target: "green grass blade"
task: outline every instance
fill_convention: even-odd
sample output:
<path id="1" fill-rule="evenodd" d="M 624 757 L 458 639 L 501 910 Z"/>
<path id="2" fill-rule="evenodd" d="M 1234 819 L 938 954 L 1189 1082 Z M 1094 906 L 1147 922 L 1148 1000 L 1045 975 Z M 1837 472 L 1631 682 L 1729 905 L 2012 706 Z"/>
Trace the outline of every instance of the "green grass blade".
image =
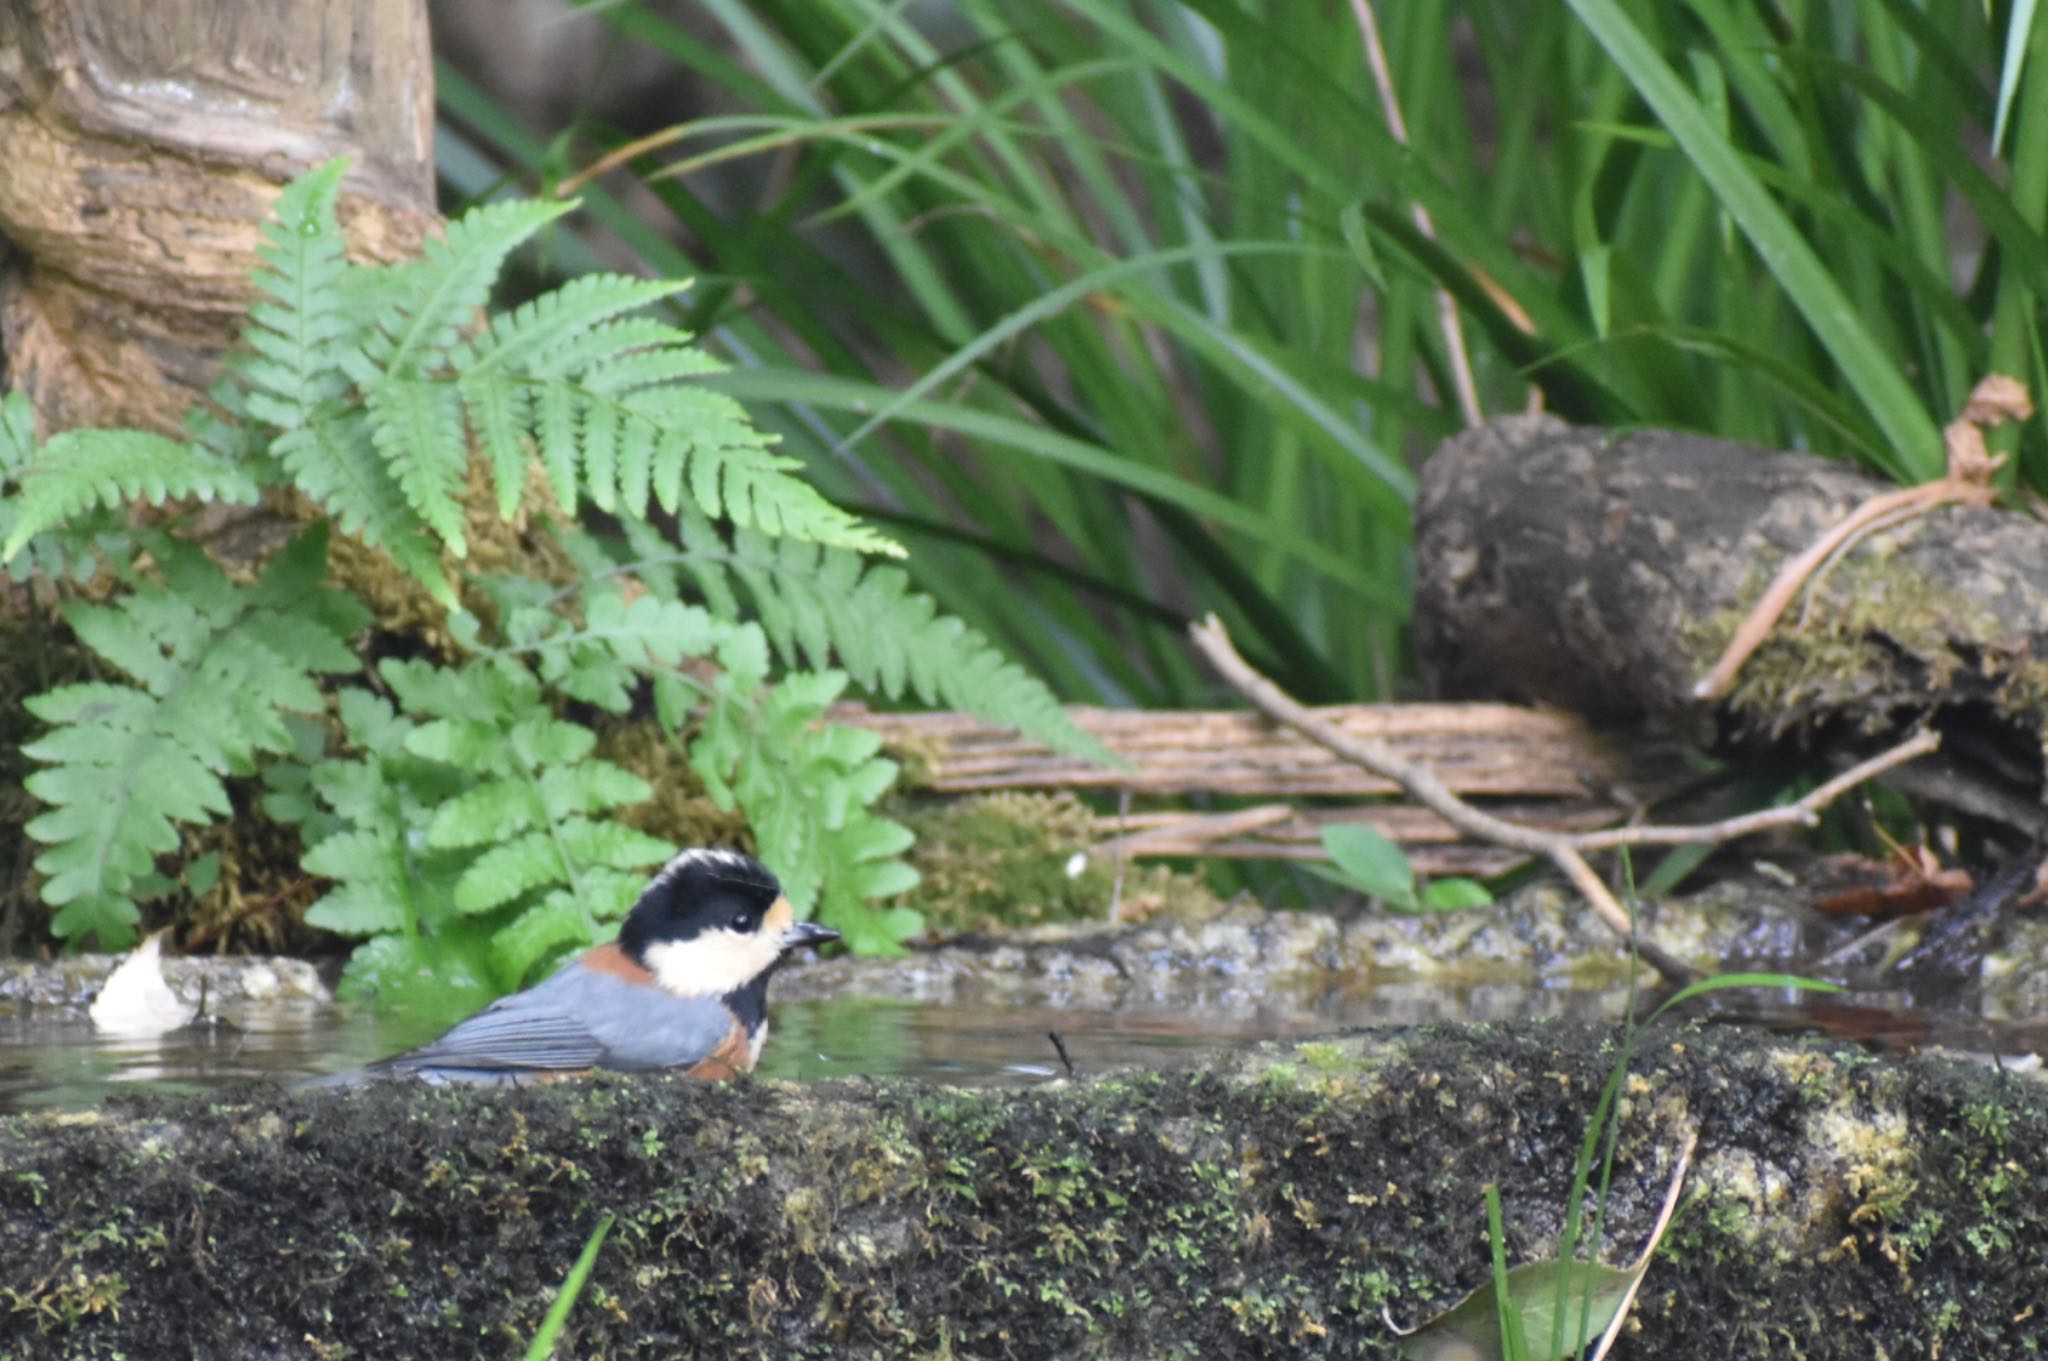
<path id="1" fill-rule="evenodd" d="M 1890 443 L 1882 462 L 1893 475 L 1919 482 L 1941 475 L 1945 452 L 1939 431 L 1902 373 L 1871 336 L 1852 303 L 1802 235 L 1743 164 L 1741 158 L 1615 0 L 1567 0 L 1667 128 L 1805 318 Z"/>
<path id="2" fill-rule="evenodd" d="M 547 1361 L 552 1355 L 572 1309 L 587 1283 L 603 1242 L 614 1222 L 614 1215 L 607 1210 L 602 1216 L 570 1271 L 525 1354 L 525 1361 Z"/>

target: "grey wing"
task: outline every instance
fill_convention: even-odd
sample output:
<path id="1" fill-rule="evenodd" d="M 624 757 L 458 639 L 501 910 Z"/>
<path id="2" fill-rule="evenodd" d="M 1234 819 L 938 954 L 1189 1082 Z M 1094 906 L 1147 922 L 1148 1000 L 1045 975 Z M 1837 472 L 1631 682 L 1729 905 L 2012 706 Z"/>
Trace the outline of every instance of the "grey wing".
<path id="1" fill-rule="evenodd" d="M 502 999 L 452 1028 L 435 1042 L 385 1062 L 382 1067 L 401 1069 L 516 1070 L 575 1070 L 596 1067 L 635 1069 L 687 1066 L 711 1054 L 728 1037 L 734 1023 L 731 1013 L 714 998 L 680 998 L 572 963 L 535 988 Z"/>

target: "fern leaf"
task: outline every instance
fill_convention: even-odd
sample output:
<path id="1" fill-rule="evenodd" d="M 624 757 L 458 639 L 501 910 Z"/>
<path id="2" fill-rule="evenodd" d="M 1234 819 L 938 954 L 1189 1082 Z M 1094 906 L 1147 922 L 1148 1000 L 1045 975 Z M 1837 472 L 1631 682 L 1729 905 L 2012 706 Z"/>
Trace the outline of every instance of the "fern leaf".
<path id="1" fill-rule="evenodd" d="M 589 814 L 644 801 L 652 797 L 653 790 L 642 778 L 608 761 L 586 761 L 577 764 L 556 766 L 543 772 L 539 781 L 539 797 L 549 816 L 560 819 L 582 814 Z"/>
<path id="2" fill-rule="evenodd" d="M 522 978 L 541 961 L 561 951 L 563 947 L 586 943 L 593 933 L 593 919 L 573 893 L 557 889 L 495 932 L 490 943 L 493 966 L 501 978 Z"/>
<path id="3" fill-rule="evenodd" d="M 724 366 L 693 346 L 678 341 L 650 346 L 585 365 L 575 379 L 589 391 L 616 399 L 632 391 L 661 386 L 724 371 Z M 674 332 L 676 336 L 687 336 L 685 332 Z"/>
<path id="4" fill-rule="evenodd" d="M 690 496 L 709 517 L 727 516 L 741 526 L 758 526 L 768 534 L 790 536 L 872 554 L 902 557 L 902 548 L 832 504 L 792 472 L 801 466 L 796 460 L 769 452 L 770 437 L 753 427 L 738 403 L 724 394 L 700 387 L 671 385 L 627 393 L 619 401 L 628 411 L 655 424 L 663 434 L 652 483 L 664 509 L 676 511 L 686 476 Z"/>
<path id="5" fill-rule="evenodd" d="M 459 390 L 450 383 L 406 378 L 390 378 L 371 387 L 365 395 L 371 438 L 413 511 L 437 533 L 455 557 L 466 556 L 464 516 L 459 496 L 465 474 L 468 454 Z"/>
<path id="6" fill-rule="evenodd" d="M 557 344 L 548 352 L 521 367 L 535 381 L 580 383 L 639 351 L 648 350 L 668 353 L 678 378 L 722 371 L 723 367 L 715 358 L 688 347 L 690 334 L 651 316 L 611 320 Z"/>
<path id="7" fill-rule="evenodd" d="M 620 872 L 641 870 L 668 859 L 674 849 L 666 843 L 619 823 L 571 817 L 547 830 L 535 831 L 495 846 L 476 859 L 457 885 L 456 902 L 461 912 L 476 913 L 497 909 L 549 884 L 574 883 L 590 921 L 621 916 L 645 881 L 639 875 L 591 874 L 593 868 Z"/>
<path id="8" fill-rule="evenodd" d="M 87 510 L 139 502 L 157 505 L 172 499 L 195 497 L 222 502 L 251 503 L 258 497 L 258 482 L 251 470 L 220 461 L 203 449 L 138 430 L 74 430 L 59 433 L 41 447 L 36 465 L 24 477 L 15 521 L 4 545 L 0 547 L 0 560 L 11 560 L 31 538 Z"/>
<path id="9" fill-rule="evenodd" d="M 450 224 L 443 238 L 426 242 L 421 259 L 387 269 L 392 281 L 386 316 L 379 320 L 388 342 L 373 347 L 369 357 L 387 376 L 416 377 L 454 346 L 461 331 L 474 323 L 508 255 L 543 226 L 576 208 L 574 202 L 507 201 L 477 207 Z"/>
<path id="10" fill-rule="evenodd" d="M 274 451 L 299 488 L 336 519 L 342 528 L 370 546 L 382 548 L 396 564 L 446 604 L 454 605 L 454 595 L 425 525 L 386 466 L 373 441 L 367 415 L 357 412 L 287 433 L 274 443 Z"/>
<path id="11" fill-rule="evenodd" d="M 413 869 L 396 840 L 372 830 L 339 831 L 320 840 L 300 861 L 304 871 L 336 880 L 337 884 L 307 909 L 304 919 L 308 925 L 344 934 L 366 936 L 405 930 L 412 922 L 406 909 Z"/>
<path id="12" fill-rule="evenodd" d="M 921 927 L 921 918 L 906 909 L 874 910 L 865 899 L 904 891 L 916 883 L 916 872 L 898 858 L 911 841 L 907 829 L 873 812 L 871 806 L 894 780 L 896 765 L 879 757 L 876 735 L 819 721 L 845 684 L 844 674 L 797 672 L 767 692 L 739 692 L 722 677 L 713 685 L 712 703 L 688 755 L 710 788 L 744 809 L 764 857 L 776 865 L 786 893 L 802 913 L 812 909 L 866 952 L 889 951 Z"/>
<path id="13" fill-rule="evenodd" d="M 819 668 L 834 660 L 864 689 L 895 701 L 912 692 L 927 703 L 942 704 L 1012 728 L 1056 750 L 1108 763 L 1117 760 L 1099 741 L 1079 728 L 1044 683 L 1003 656 L 984 635 L 939 612 L 933 599 L 911 589 L 908 576 L 898 567 L 869 563 L 834 547 L 772 541 L 757 531 L 737 530 L 728 553 L 708 524 L 685 518 L 684 529 L 694 545 L 684 561 L 701 588 L 710 580 L 730 590 L 719 557 L 731 557 L 730 573 L 746 586 L 765 633 L 786 665 Z"/>
<path id="14" fill-rule="evenodd" d="M 26 781 L 28 790 L 49 806 L 27 829 L 46 848 L 38 858 L 46 900 L 59 907 L 75 901 L 97 903 L 74 918 L 108 945 L 124 944 L 132 919 L 108 909 L 152 871 L 154 857 L 178 846 L 177 823 L 209 821 L 230 811 L 221 777 L 249 770 L 258 751 L 288 751 L 294 743 L 283 710 L 319 711 L 325 706 L 310 673 L 353 668 L 357 663 L 337 628 L 362 621 L 361 607 L 344 607 L 316 584 L 325 563 L 325 532 L 316 528 L 282 551 L 254 586 L 238 587 L 194 549 L 161 539 L 151 546 L 167 577 L 162 585 L 145 584 L 112 606 L 74 603 L 66 612 L 82 642 L 137 683 L 69 685 L 29 699 L 26 705 L 52 730 L 24 749 L 45 766 Z"/>
<path id="15" fill-rule="evenodd" d="M 306 425 L 320 406 L 338 395 L 344 385 L 336 349 L 357 327 L 343 307 L 341 282 L 347 270 L 343 238 L 335 219 L 335 204 L 346 162 L 338 157 L 285 186 L 262 230 L 263 241 L 257 252 L 263 262 L 252 282 L 273 301 L 253 305 L 243 339 L 249 350 L 231 363 L 250 388 L 249 409 L 252 415 L 285 431 Z"/>
<path id="16" fill-rule="evenodd" d="M 566 515 L 575 515 L 578 506 L 580 486 L 578 434 L 584 402 L 581 394 L 565 386 L 550 383 L 535 390 L 535 435 L 542 464 L 557 501 Z"/>
<path id="17" fill-rule="evenodd" d="M 438 848 L 457 848 L 491 844 L 545 822 L 547 814 L 538 789 L 524 779 L 497 779 L 475 786 L 440 806 L 427 832 L 428 845 Z"/>
<path id="18" fill-rule="evenodd" d="M 533 419 L 529 389 L 520 381 L 466 373 L 460 384 L 465 415 L 492 474 L 500 519 L 512 520 L 525 490 L 529 456 L 526 433 Z"/>
<path id="19" fill-rule="evenodd" d="M 178 847 L 176 822 L 209 820 L 230 810 L 220 777 L 157 731 L 158 701 L 143 692 L 108 684 L 65 686 L 28 700 L 30 712 L 58 728 L 48 736 L 24 747 L 25 753 L 48 766 L 28 777 L 25 788 L 50 809 L 27 823 L 28 836 L 49 847 L 37 857 L 36 868 L 48 877 L 42 895 L 54 907 L 89 898 L 99 904 L 86 928 L 107 948 L 125 945 L 130 936 L 120 924 L 104 919 L 106 901 L 124 898 L 129 886 L 152 869 L 155 856 Z"/>
<path id="20" fill-rule="evenodd" d="M 310 785 L 331 810 L 335 828 L 316 840 L 302 862 L 305 869 L 336 881 L 327 893 L 307 910 L 307 922 L 325 929 L 363 937 L 401 931 L 407 939 L 419 940 L 452 913 L 452 884 L 463 862 L 459 852 L 439 852 L 422 845 L 416 831 L 435 807 L 461 787 L 444 769 L 405 754 L 404 739 L 414 725 L 380 696 L 357 688 L 340 693 L 337 707 L 351 744 L 364 755 L 356 760 L 323 759 L 310 770 Z M 374 980 L 381 953 L 365 948 L 351 962 L 351 978 L 357 985 Z M 402 975 L 375 981 L 405 984 Z"/>
<path id="21" fill-rule="evenodd" d="M 548 831 L 534 831 L 498 843 L 476 858 L 458 880 L 455 893 L 455 907 L 466 915 L 487 912 L 514 901 L 543 886 L 562 882 L 569 871 Z"/>
<path id="22" fill-rule="evenodd" d="M 474 362 L 458 366 L 466 379 L 537 370 L 556 361 L 568 343 L 589 336 L 603 324 L 623 314 L 651 305 L 688 288 L 687 281 L 650 281 L 618 275 L 596 274 L 578 278 L 493 319 L 486 337 L 477 344 Z M 561 357 L 573 365 L 590 362 L 573 351 Z M 664 338 L 677 334 L 662 326 Z M 646 342 L 631 341 L 623 349 Z"/>
<path id="23" fill-rule="evenodd" d="M 616 456 L 617 504 L 642 508 L 636 515 L 643 514 L 650 503 L 654 462 L 660 436 L 648 422 L 629 420 L 622 423 Z"/>
<path id="24" fill-rule="evenodd" d="M 592 401 L 586 404 L 580 445 L 581 485 L 593 503 L 608 514 L 615 513 L 619 507 L 618 495 L 617 449 L 620 412 L 608 402 Z"/>

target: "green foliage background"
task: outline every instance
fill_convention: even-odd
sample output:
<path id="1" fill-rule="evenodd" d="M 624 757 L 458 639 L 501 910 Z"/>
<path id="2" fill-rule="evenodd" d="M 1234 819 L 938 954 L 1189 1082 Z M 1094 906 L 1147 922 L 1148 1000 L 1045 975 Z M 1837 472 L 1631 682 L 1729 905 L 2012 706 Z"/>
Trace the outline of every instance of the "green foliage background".
<path id="1" fill-rule="evenodd" d="M 1457 299 L 1484 412 L 1520 410 L 1532 396 L 1575 421 L 1682 428 L 1840 455 L 1910 481 L 1940 469 L 1939 429 L 1985 372 L 2006 371 L 2041 392 L 2040 298 L 2048 291 L 2048 33 L 2031 4 L 1808 0 L 1405 0 L 1375 5 L 1408 144 L 1383 112 L 1353 4 L 1280 0 L 969 0 L 911 7 L 889 0 L 704 0 L 683 24 L 660 4 L 607 0 L 574 21 L 604 29 L 617 46 L 572 121 L 541 125 L 455 65 L 441 66 L 443 175 L 463 195 L 560 182 L 614 148 L 660 207 L 593 189 L 589 216 L 556 253 L 626 249 L 658 274 L 707 270 L 690 321 L 737 363 L 719 386 L 745 398 L 833 499 L 861 510 L 915 549 L 908 570 L 924 590 L 1074 697 L 1169 706 L 1216 698 L 1180 637 L 1187 618 L 1215 608 L 1254 661 L 1306 699 L 1356 699 L 1401 689 L 1415 461 L 1459 424 L 1435 293 Z M 631 59 L 665 64 L 710 112 L 678 122 L 653 103 L 602 103 Z M 2000 438 L 2041 486 L 2048 460 L 2040 419 Z"/>
<path id="2" fill-rule="evenodd" d="M 477 325 L 508 255 L 575 205 L 509 201 L 468 212 L 417 260 L 379 268 L 348 265 L 333 210 L 345 166 L 337 160 L 288 186 L 268 227 L 245 345 L 183 442 L 130 431 L 70 430 L 38 444 L 25 396 L 0 405 L 0 550 L 18 572 L 96 584 L 63 604 L 64 618 L 105 677 L 50 688 L 27 702 L 49 730 L 26 749 L 40 765 L 27 788 L 47 809 L 28 825 L 57 935 L 116 947 L 132 939 L 141 902 L 170 889 L 159 864 L 193 827 L 258 809 L 302 836 L 306 871 L 332 882 L 306 921 L 364 939 L 349 978 L 384 999 L 458 1011 L 528 980 L 565 950 L 602 939 L 673 845 L 621 819 L 654 793 L 643 777 L 597 755 L 598 727 L 647 718 L 677 744 L 720 806 L 739 810 L 797 907 L 839 927 L 856 949 L 885 950 L 920 927 L 916 912 L 890 903 L 917 879 L 901 858 L 910 833 L 873 809 L 896 773 L 872 733 L 823 721 L 850 681 L 885 699 L 914 693 L 1022 726 L 1071 751 L 1098 751 L 1038 683 L 871 558 L 902 550 L 819 495 L 730 397 L 700 382 L 721 365 L 650 309 L 682 285 L 589 274 Z M 207 507 L 265 495 L 311 522 L 257 568 L 222 564 L 170 532 Z M 431 600 L 425 637 L 377 624 L 362 596 L 390 596 L 396 583 Z M 375 552 L 345 568 L 328 551 L 336 531 Z M 472 541 L 495 537 L 494 561 L 526 561 L 526 571 L 476 566 Z M 581 528 L 571 515 L 587 503 L 614 529 Z M 162 508 L 145 530 L 130 527 L 138 503 Z"/>
<path id="3" fill-rule="evenodd" d="M 815 721 L 847 687 L 978 710 L 1079 749 L 1053 697 L 1172 706 L 1216 698 L 1182 640 L 1187 618 L 1215 609 L 1255 662 L 1305 699 L 1358 699 L 1402 690 L 1416 460 L 1460 423 L 1438 301 L 1456 300 L 1484 412 L 1542 404 L 1576 421 L 1676 427 L 1841 455 L 1908 481 L 1939 470 L 1939 426 L 1988 371 L 2043 389 L 2040 298 L 2048 291 L 2048 31 L 2031 4 L 1706 0 L 1430 1 L 1376 6 L 1401 135 L 1382 107 L 1357 6 L 1273 0 L 956 0 L 704 0 L 690 26 L 639 0 L 607 0 L 576 19 L 688 79 L 715 112 L 678 122 L 647 106 L 600 106 L 605 71 L 567 125 L 537 125 L 454 64 L 439 67 L 443 184 L 479 207 L 419 262 L 378 271 L 345 265 L 318 176 L 282 204 L 245 357 L 185 442 L 132 432 L 62 432 L 39 446 L 19 401 L 0 411 L 1 529 L 14 572 L 81 581 L 111 566 L 121 589 L 65 608 L 101 674 L 36 698 L 40 862 L 61 934 L 120 944 L 184 834 L 258 798 L 336 885 L 312 919 L 364 935 L 363 978 L 413 977 L 427 964 L 496 991 L 606 924 L 658 850 L 625 822 L 645 782 L 595 753 L 605 725 L 650 713 L 816 910 L 873 949 L 908 933 L 901 829 L 871 810 L 892 772 L 868 738 Z M 365 657 L 363 601 L 331 580 L 333 536 L 309 531 L 246 580 L 120 513 L 127 504 L 243 502 L 288 485 L 449 614 L 444 654 Z M 477 535 L 534 522 L 569 569 L 545 582 L 478 568 Z M 1994 437 L 2033 487 L 2048 481 L 2041 419 Z M 584 189 L 583 210 L 516 196 L 556 188 L 611 152 L 622 168 Z M 530 300 L 470 328 L 509 262 Z"/>

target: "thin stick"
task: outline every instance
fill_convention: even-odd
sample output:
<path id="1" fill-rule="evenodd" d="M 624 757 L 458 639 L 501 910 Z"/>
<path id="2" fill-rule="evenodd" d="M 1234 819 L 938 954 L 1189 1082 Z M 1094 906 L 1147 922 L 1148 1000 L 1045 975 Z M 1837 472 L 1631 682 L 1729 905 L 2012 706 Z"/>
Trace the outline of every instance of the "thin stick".
<path id="1" fill-rule="evenodd" d="M 1633 1278 L 1589 1361 L 1604 1361 L 1627 1318 L 1653 1254 L 1666 1232 L 1676 1208 L 1698 1139 L 1698 1134 L 1695 1130 L 1688 1135 L 1667 1188 L 1666 1196 L 1642 1254 L 1633 1268 Z"/>
<path id="2" fill-rule="evenodd" d="M 1604 850 L 1626 846 L 1719 843 L 1790 825 L 1815 826 L 1820 812 L 1845 792 L 1914 759 L 1935 752 L 1941 744 L 1938 733 L 1924 729 L 1886 751 L 1850 767 L 1791 804 L 1730 818 L 1715 823 L 1686 826 L 1637 825 L 1567 834 L 1580 850 Z"/>
<path id="3" fill-rule="evenodd" d="M 1849 549 L 1883 523 L 1888 526 L 1957 498 L 1956 490 L 1947 479 L 1873 496 L 1782 568 L 1737 631 L 1711 673 L 1694 688 L 1695 699 L 1714 699 L 1726 692 L 1743 663 L 1759 647 L 1796 595 L 1823 562 Z"/>
<path id="4" fill-rule="evenodd" d="M 1484 421 L 1457 305 L 1448 290 L 1439 285 L 1434 292 L 1440 333 L 1445 344 L 1457 400 L 1466 427 L 1475 427 Z M 1410 143 L 1384 49 L 1371 0 L 1352 0 L 1352 8 L 1391 136 L 1404 147 Z M 1411 216 L 1420 234 L 1431 242 L 1437 239 L 1432 220 L 1426 208 L 1418 201 L 1411 203 Z"/>
<path id="5" fill-rule="evenodd" d="M 1715 699 L 1726 693 L 1743 663 L 1759 647 L 1803 586 L 1866 537 L 1949 503 L 1981 508 L 1991 506 L 1998 492 L 1992 481 L 2005 456 L 1988 453 L 1983 430 L 2032 417 L 2031 395 L 2016 379 L 1994 373 L 1979 381 L 1958 417 L 1943 429 L 1948 462 L 1946 476 L 1928 483 L 1878 494 L 1859 505 L 1798 556 L 1784 565 L 1739 627 L 1710 674 L 1694 688 L 1695 699 Z"/>
<path id="6" fill-rule="evenodd" d="M 1191 628 L 1191 639 L 1218 673 L 1262 712 L 1334 753 L 1396 783 L 1454 827 L 1475 838 L 1544 857 L 1564 873 L 1600 918 L 1623 939 L 1634 938 L 1644 957 L 1670 979 L 1698 976 L 1696 972 L 1633 931 L 1629 914 L 1584 858 L 1586 852 L 1633 845 L 1718 843 L 1783 825 L 1812 825 L 1823 807 L 1855 784 L 1939 748 L 1939 735 L 1926 730 L 1833 778 L 1793 804 L 1701 826 L 1671 827 L 1646 824 L 1582 833 L 1551 832 L 1495 817 L 1465 802 L 1426 767 L 1402 760 L 1380 743 L 1350 735 L 1317 716 L 1244 661 L 1213 614 Z"/>

